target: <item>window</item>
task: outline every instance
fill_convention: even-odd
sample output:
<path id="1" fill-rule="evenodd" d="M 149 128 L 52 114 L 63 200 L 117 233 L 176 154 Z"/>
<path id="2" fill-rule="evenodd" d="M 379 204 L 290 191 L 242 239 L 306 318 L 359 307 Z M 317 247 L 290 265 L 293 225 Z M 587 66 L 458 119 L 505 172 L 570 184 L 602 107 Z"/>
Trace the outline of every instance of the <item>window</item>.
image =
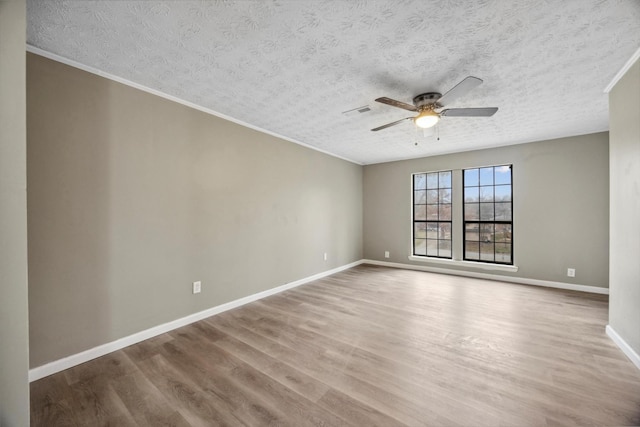
<path id="1" fill-rule="evenodd" d="M 413 254 L 419 256 L 426 256 L 444 258 L 452 258 L 452 218 L 451 214 L 452 208 L 452 171 L 440 171 L 442 172 L 419 173 L 413 175 Z"/>
<path id="2" fill-rule="evenodd" d="M 463 207 L 464 228 L 463 226 L 464 260 L 513 265 L 512 226 L 512 165 L 498 166 L 469 169 L 463 171 L 464 202 Z"/>

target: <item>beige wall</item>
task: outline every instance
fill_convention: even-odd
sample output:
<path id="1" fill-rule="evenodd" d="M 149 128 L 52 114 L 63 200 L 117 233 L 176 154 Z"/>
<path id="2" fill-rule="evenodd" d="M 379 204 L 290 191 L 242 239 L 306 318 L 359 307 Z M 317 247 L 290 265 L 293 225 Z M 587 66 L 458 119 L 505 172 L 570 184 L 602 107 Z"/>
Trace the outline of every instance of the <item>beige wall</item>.
<path id="1" fill-rule="evenodd" d="M 31 367 L 35 367 L 196 312 L 362 259 L 362 167 L 279 139 L 29 53 L 27 65 L 28 127 L 28 195 Z M 190 283 L 202 280 L 202 294 L 192 295 Z"/>
<path id="2" fill-rule="evenodd" d="M 610 91 L 610 167 L 611 171 L 610 192 L 610 291 L 609 324 L 615 331 L 636 353 L 640 355 L 640 61 L 636 62 Z"/>
<path id="3" fill-rule="evenodd" d="M 0 279 L 0 379 L 0 427 L 29 426 L 28 341 L 27 268 L 26 173 L 25 39 L 26 35 L 26 9 L 24 0 L 0 0 Z"/>
<path id="4" fill-rule="evenodd" d="M 608 287 L 608 133 L 601 133 L 505 147 L 364 166 L 364 256 L 368 259 L 443 268 L 460 269 L 500 275 L 601 287 Z M 514 260 L 520 271 L 514 272 L 502 272 L 453 267 L 440 264 L 412 262 L 408 260 L 411 249 L 411 174 L 418 172 L 458 169 L 501 164 L 513 164 L 514 218 Z M 576 268 L 576 278 L 566 277 L 567 268 Z M 390 259 L 384 259 L 384 251 L 390 251 Z"/>

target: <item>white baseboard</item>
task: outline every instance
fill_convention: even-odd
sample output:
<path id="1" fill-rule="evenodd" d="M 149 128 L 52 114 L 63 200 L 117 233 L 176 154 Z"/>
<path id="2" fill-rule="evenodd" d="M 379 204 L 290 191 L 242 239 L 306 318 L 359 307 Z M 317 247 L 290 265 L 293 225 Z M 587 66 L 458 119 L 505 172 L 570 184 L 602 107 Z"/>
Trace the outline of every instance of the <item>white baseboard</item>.
<path id="1" fill-rule="evenodd" d="M 492 274 L 471 271 L 450 269 L 438 267 L 434 267 L 390 262 L 365 259 L 361 263 L 398 268 L 461 276 L 522 284 L 562 289 L 601 294 L 609 294 L 609 289 L 600 287 L 543 280 L 526 278 Z"/>
<path id="2" fill-rule="evenodd" d="M 358 261 L 329 270 L 261 292 L 251 295 L 180 318 L 87 350 L 46 364 L 29 370 L 29 381 L 32 382 L 45 377 L 126 347 L 167 332 L 217 314 L 313 281 L 362 264 L 369 264 L 396 268 L 407 269 L 493 280 L 595 293 L 608 294 L 608 289 L 590 286 L 515 277 L 490 274 L 478 272 L 456 270 L 444 268 L 363 259 Z M 614 331 L 607 326 L 607 332 L 635 364 L 640 367 L 640 358 Z M 635 356 L 630 356 L 625 349 L 626 348 Z M 613 338 L 612 333 L 618 338 Z M 620 340 L 621 344 L 616 340 Z"/>
<path id="3" fill-rule="evenodd" d="M 606 333 L 611 339 L 622 351 L 631 361 L 639 370 L 640 368 L 640 355 L 621 337 L 617 333 L 610 325 L 606 325 Z"/>
<path id="4" fill-rule="evenodd" d="M 29 370 L 29 381 L 32 382 L 45 377 L 126 347 L 167 332 L 228 310 L 236 308 L 246 304 L 322 278 L 359 265 L 364 261 L 360 260 L 355 262 L 332 269 L 261 292 L 210 308 L 148 329 L 67 357 L 46 364 Z"/>

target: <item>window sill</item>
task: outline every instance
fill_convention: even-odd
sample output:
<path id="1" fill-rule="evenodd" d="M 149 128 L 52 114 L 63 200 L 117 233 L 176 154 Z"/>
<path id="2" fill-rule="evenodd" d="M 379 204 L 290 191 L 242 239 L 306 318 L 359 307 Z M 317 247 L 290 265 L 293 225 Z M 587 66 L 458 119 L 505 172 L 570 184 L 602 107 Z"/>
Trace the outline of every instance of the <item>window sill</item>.
<path id="1" fill-rule="evenodd" d="M 414 261 L 428 263 L 440 264 L 457 267 L 462 267 L 496 271 L 514 272 L 518 272 L 518 267 L 514 265 L 506 265 L 485 263 L 469 261 L 455 260 L 429 257 L 415 256 L 410 255 L 408 258 L 410 261 Z"/>

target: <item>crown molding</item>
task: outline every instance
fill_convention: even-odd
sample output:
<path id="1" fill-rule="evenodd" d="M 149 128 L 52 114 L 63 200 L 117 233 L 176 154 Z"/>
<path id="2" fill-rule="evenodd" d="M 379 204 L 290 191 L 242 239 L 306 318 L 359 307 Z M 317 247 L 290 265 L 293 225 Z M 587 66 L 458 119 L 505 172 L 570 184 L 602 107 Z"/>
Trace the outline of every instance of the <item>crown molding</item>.
<path id="1" fill-rule="evenodd" d="M 604 92 L 609 93 L 617 83 L 626 73 L 631 67 L 640 57 L 640 48 L 638 48 L 632 56 L 618 72 L 614 77 L 610 83 L 605 87 Z"/>
<path id="2" fill-rule="evenodd" d="M 78 62 L 36 47 L 29 44 L 26 44 L 26 51 L 64 64 L 99 76 L 125 85 L 160 97 L 223 119 L 274 137 L 291 142 L 309 149 L 361 166 L 364 164 L 354 160 L 344 157 L 294 139 L 285 136 L 259 127 L 227 115 L 191 102 L 143 85 Z"/>

